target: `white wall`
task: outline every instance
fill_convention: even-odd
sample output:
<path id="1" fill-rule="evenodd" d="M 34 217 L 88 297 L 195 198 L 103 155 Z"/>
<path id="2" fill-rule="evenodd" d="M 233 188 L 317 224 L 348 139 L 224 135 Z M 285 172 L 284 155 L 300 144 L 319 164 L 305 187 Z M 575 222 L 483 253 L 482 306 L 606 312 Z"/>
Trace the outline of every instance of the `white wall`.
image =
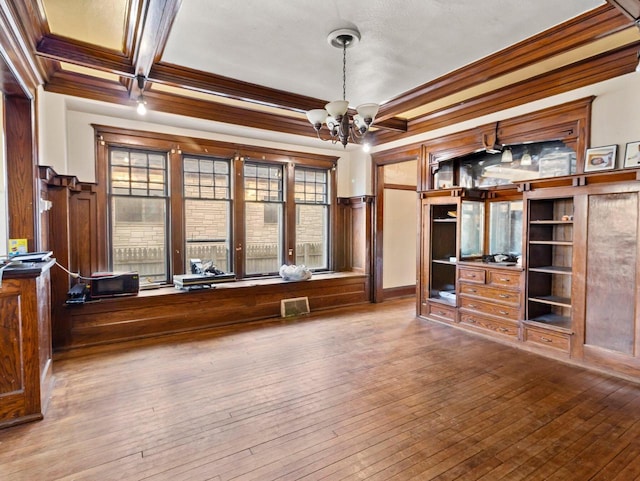
<path id="1" fill-rule="evenodd" d="M 416 284 L 416 252 L 417 226 L 416 218 L 417 212 L 417 195 L 415 191 L 385 189 L 384 194 L 383 258 L 383 288 L 408 286 Z"/>

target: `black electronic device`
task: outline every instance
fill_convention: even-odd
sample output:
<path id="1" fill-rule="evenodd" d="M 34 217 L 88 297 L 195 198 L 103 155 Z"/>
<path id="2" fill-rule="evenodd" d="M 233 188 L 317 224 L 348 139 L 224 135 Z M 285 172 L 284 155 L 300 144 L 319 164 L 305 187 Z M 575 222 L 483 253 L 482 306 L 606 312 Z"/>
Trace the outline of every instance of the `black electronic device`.
<path id="1" fill-rule="evenodd" d="M 84 283 L 76 283 L 68 292 L 68 296 L 66 304 L 84 304 L 89 298 L 89 290 L 88 286 Z"/>
<path id="2" fill-rule="evenodd" d="M 122 296 L 133 295 L 137 295 L 139 291 L 139 276 L 137 272 L 97 272 L 92 274 L 91 278 L 89 282 L 90 295 L 92 299 L 99 298 Z"/>

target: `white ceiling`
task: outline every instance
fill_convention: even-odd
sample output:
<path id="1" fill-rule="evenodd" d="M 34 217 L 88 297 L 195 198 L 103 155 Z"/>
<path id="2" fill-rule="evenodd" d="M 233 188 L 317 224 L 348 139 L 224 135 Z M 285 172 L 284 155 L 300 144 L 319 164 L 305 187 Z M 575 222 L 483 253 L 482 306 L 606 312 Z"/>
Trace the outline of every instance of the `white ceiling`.
<path id="1" fill-rule="evenodd" d="M 362 35 L 361 43 L 347 51 L 347 98 L 353 106 L 366 102 L 383 102 L 603 4 L 603 0 L 258 0 L 183 0 L 163 54 L 162 61 L 277 89 L 327 100 L 342 98 L 342 52 L 327 43 L 327 35 L 335 29 L 356 26 Z"/>

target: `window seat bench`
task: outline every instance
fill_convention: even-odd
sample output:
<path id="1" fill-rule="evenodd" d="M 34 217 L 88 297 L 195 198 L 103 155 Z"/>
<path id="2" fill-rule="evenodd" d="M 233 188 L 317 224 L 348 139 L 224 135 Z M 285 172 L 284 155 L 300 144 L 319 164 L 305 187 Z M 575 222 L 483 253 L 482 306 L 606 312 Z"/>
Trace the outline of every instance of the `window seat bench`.
<path id="1" fill-rule="evenodd" d="M 315 273 L 310 280 L 297 282 L 284 281 L 280 278 L 250 279 L 216 284 L 213 288 L 182 290 L 171 287 L 143 290 L 136 296 L 108 298 L 79 305 L 66 305 L 58 324 L 53 326 L 56 351 L 110 343 L 133 339 L 226 325 L 280 316 L 280 300 L 298 297 L 308 297 L 311 311 L 361 303 L 371 302 L 369 275 L 356 272 Z"/>

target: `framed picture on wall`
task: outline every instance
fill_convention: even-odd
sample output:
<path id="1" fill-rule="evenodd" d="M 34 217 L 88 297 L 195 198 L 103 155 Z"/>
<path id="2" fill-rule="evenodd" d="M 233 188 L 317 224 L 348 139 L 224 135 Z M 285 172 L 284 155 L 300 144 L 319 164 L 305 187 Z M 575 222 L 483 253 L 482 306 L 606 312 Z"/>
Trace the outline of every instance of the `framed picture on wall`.
<path id="1" fill-rule="evenodd" d="M 640 167 L 640 141 L 634 141 L 626 144 L 625 156 L 623 165 L 625 168 L 630 167 Z"/>
<path id="2" fill-rule="evenodd" d="M 614 169 L 616 162 L 617 145 L 612 145 L 608 146 L 605 146 L 587 149 L 585 159 L 584 172 L 588 172 L 606 170 Z"/>

